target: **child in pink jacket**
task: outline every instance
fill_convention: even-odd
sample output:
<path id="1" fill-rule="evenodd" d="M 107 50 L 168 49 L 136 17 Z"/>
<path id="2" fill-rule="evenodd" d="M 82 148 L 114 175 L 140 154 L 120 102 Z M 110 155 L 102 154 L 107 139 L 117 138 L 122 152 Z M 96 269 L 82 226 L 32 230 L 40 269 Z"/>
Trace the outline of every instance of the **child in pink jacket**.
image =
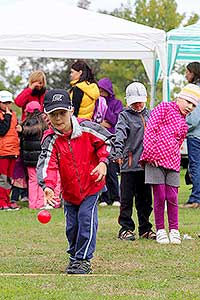
<path id="1" fill-rule="evenodd" d="M 144 137 L 143 146 L 144 147 L 142 155 L 140 159 L 141 164 L 145 166 L 145 183 L 151 184 L 153 188 L 154 200 L 154 214 L 157 233 L 156 234 L 156 241 L 161 244 L 166 244 L 170 242 L 174 244 L 180 244 L 181 242 L 180 234 L 178 228 L 178 190 L 180 179 L 180 148 L 186 136 L 188 128 L 185 119 L 186 115 L 193 111 L 194 109 L 200 101 L 200 88 L 193 84 L 187 84 L 181 91 L 177 98 L 172 102 L 163 102 L 153 109 L 147 124 Z M 164 220 L 165 199 L 167 202 L 167 210 L 169 226 L 169 239 L 165 229 Z"/>

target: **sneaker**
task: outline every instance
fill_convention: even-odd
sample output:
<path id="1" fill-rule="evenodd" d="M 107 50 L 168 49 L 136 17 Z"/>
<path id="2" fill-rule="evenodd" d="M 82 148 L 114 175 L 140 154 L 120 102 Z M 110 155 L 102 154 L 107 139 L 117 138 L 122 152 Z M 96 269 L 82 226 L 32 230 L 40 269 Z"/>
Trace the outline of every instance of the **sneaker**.
<path id="1" fill-rule="evenodd" d="M 0 210 L 3 211 L 11 211 L 12 209 L 12 208 L 8 206 L 3 206 L 5 207 L 0 207 Z"/>
<path id="2" fill-rule="evenodd" d="M 197 209 L 195 208 L 200 208 L 200 203 L 194 202 L 195 203 L 190 203 L 188 202 L 186 203 L 178 206 L 181 208 L 192 208 Z"/>
<path id="3" fill-rule="evenodd" d="M 122 240 L 133 241 L 135 240 L 135 235 L 133 231 L 129 230 L 126 230 L 119 232 L 119 234 L 118 238 Z"/>
<path id="4" fill-rule="evenodd" d="M 178 230 L 172 229 L 169 234 L 169 238 L 171 243 L 174 244 L 181 244 L 181 239 L 180 234 Z"/>
<path id="5" fill-rule="evenodd" d="M 165 229 L 161 229 L 157 231 L 156 234 L 156 241 L 161 244 L 169 244 L 169 239 L 168 237 Z"/>
<path id="6" fill-rule="evenodd" d="M 23 197 L 23 199 L 22 197 L 20 201 L 23 202 L 28 202 L 29 201 L 28 197 Z"/>
<path id="7" fill-rule="evenodd" d="M 67 265 L 65 273 L 67 273 L 67 275 L 72 268 L 73 264 L 75 261 L 75 259 L 71 259 L 70 257 L 69 261 L 68 265 Z"/>
<path id="8" fill-rule="evenodd" d="M 51 210 L 49 209 L 53 209 L 55 208 L 51 205 L 49 204 L 45 204 L 47 205 L 42 208 L 42 209 Z"/>
<path id="9" fill-rule="evenodd" d="M 88 274 L 92 273 L 91 265 L 89 261 L 87 260 L 75 260 L 74 262 L 70 262 L 67 270 L 66 271 L 67 274 Z"/>
<path id="10" fill-rule="evenodd" d="M 13 210 L 18 210 L 22 208 L 16 204 L 18 203 L 14 202 L 11 202 L 10 206 L 9 207 Z"/>
<path id="11" fill-rule="evenodd" d="M 156 233 L 151 230 L 148 231 L 138 237 L 140 237 L 142 239 L 156 240 Z"/>
<path id="12" fill-rule="evenodd" d="M 104 207 L 109 205 L 105 202 L 101 202 L 100 201 L 99 206 Z"/>
<path id="13" fill-rule="evenodd" d="M 114 201 L 112 205 L 112 206 L 119 207 L 120 207 L 120 202 L 118 201 Z"/>

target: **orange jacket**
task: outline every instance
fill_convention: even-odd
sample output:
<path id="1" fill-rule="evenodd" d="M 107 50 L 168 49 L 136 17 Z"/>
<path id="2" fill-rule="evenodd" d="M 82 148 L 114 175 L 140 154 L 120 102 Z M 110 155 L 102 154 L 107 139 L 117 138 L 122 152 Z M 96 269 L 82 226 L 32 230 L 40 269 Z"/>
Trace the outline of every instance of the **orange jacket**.
<path id="1" fill-rule="evenodd" d="M 10 127 L 6 134 L 4 136 L 0 136 L 0 157 L 9 156 L 18 156 L 19 154 L 19 139 L 17 131 L 16 132 L 17 118 L 15 112 L 12 112 L 12 115 Z M 0 109 L 0 119 L 3 120 L 4 118 L 4 114 Z"/>

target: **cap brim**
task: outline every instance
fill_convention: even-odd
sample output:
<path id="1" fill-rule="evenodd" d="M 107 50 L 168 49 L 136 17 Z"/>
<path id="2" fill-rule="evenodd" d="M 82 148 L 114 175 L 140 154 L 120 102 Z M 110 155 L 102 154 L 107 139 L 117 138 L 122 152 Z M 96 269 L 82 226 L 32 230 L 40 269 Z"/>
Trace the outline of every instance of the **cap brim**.
<path id="1" fill-rule="evenodd" d="M 57 108 L 47 109 L 49 108 L 45 109 L 44 107 L 44 112 L 46 113 L 50 113 L 57 110 L 61 110 L 72 111 L 73 109 L 73 107 L 68 108 L 64 107 L 55 107 Z"/>

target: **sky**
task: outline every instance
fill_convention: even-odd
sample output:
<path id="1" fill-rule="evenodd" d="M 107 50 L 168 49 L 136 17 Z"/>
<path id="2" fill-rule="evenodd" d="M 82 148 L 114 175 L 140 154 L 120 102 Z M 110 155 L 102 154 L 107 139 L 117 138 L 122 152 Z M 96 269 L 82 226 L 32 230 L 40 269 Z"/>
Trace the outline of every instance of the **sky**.
<path id="1" fill-rule="evenodd" d="M 99 10 L 104 10 L 111 11 L 116 8 L 119 8 L 121 3 L 127 3 L 128 0 L 90 0 L 91 3 L 89 9 L 96 11 Z M 191 12 L 195 12 L 199 14 L 200 14 L 200 1 L 198 0 L 176 0 L 176 1 L 178 5 L 178 12 L 182 13 L 185 12 L 186 14 L 190 14 Z M 0 5 L 4 5 L 13 4 L 17 2 L 17 0 L 0 0 Z M 78 0 L 64 0 L 67 4 L 72 5 L 77 5 Z M 26 0 L 26 2 L 30 2 L 32 6 L 34 0 Z M 135 0 L 129 0 L 131 4 L 134 4 Z M 55 4 L 56 2 L 56 0 L 55 0 Z"/>

